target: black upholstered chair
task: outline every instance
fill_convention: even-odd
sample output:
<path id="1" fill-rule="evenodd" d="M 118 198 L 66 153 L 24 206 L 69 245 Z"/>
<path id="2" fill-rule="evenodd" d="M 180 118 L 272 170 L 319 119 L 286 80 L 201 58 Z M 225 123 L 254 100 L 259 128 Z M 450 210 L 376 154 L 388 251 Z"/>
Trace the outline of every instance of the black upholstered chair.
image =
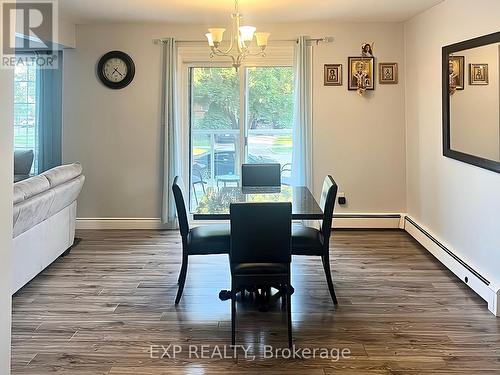
<path id="1" fill-rule="evenodd" d="M 333 303 L 337 306 L 338 302 L 335 293 L 331 273 L 329 255 L 329 243 L 333 218 L 333 214 L 338 188 L 337 184 L 331 176 L 327 176 L 324 181 L 321 195 L 320 204 L 323 208 L 323 218 L 320 229 L 309 227 L 302 225 L 294 225 L 292 231 L 292 255 L 318 256 L 321 257 L 326 278 L 329 290 Z"/>
<path id="2" fill-rule="evenodd" d="M 230 228 L 228 224 L 219 224 L 202 226 L 190 229 L 189 226 L 186 208 L 182 190 L 182 181 L 179 177 L 175 177 L 172 188 L 176 206 L 182 243 L 183 254 L 182 261 L 182 265 L 178 282 L 179 286 L 177 295 L 174 304 L 178 304 L 182 296 L 183 291 L 187 274 L 188 260 L 188 256 L 194 255 L 229 254 L 230 244 Z"/>
<path id="3" fill-rule="evenodd" d="M 279 187 L 281 184 L 281 168 L 280 164 L 242 164 L 242 187 Z"/>
<path id="4" fill-rule="evenodd" d="M 232 280 L 231 287 L 232 345 L 235 345 L 236 319 L 236 294 L 245 288 L 256 289 L 268 289 L 272 287 L 278 289 L 281 293 L 283 308 L 286 304 L 288 323 L 288 334 L 289 346 L 292 347 L 291 302 L 291 296 L 293 289 L 290 284 L 291 242 L 291 218 L 292 208 L 291 203 L 238 203 L 230 205 L 231 229 L 231 236 L 230 259 Z"/>

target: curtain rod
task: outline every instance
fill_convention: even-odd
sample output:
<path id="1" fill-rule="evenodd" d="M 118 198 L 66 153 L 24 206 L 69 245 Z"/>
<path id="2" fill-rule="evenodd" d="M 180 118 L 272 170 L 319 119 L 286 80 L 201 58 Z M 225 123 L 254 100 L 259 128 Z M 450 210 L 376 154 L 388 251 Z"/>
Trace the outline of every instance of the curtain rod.
<path id="1" fill-rule="evenodd" d="M 319 45 L 319 43 L 331 43 L 335 40 L 334 39 L 333 37 L 325 37 L 321 38 L 308 38 L 306 41 L 316 43 L 314 44 Z M 204 40 L 176 40 L 177 43 L 205 43 L 208 41 Z M 296 43 L 299 39 L 282 39 L 278 40 L 271 40 L 271 42 L 292 42 Z M 167 41 L 167 39 L 163 38 L 159 38 L 157 39 L 153 39 L 153 43 L 156 44 L 161 44 Z"/>

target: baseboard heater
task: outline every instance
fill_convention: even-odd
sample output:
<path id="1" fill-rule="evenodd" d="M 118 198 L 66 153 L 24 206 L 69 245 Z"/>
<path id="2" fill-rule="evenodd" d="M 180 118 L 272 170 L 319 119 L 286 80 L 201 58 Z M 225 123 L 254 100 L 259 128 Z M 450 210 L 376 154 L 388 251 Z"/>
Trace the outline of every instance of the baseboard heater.
<path id="1" fill-rule="evenodd" d="M 420 225 L 414 221 L 411 217 L 404 215 L 404 230 L 407 232 L 438 260 L 481 297 L 488 303 L 488 309 L 497 316 L 500 316 L 500 306 L 499 302 L 500 296 L 500 289 L 491 283 L 492 282 L 467 263 Z"/>
<path id="2" fill-rule="evenodd" d="M 362 219 L 401 219 L 401 215 L 399 214 L 334 214 L 333 216 L 335 220 L 335 218 Z"/>
<path id="3" fill-rule="evenodd" d="M 434 237 L 428 232 L 419 225 L 417 223 L 407 216 L 405 216 L 405 221 L 410 223 L 435 244 L 438 246 L 460 264 L 480 280 L 486 285 L 489 286 L 490 282 L 483 276 L 464 261 L 445 246 Z"/>
<path id="4" fill-rule="evenodd" d="M 401 214 L 395 213 L 334 213 L 333 227 L 337 229 L 395 229 L 400 228 L 401 224 Z"/>

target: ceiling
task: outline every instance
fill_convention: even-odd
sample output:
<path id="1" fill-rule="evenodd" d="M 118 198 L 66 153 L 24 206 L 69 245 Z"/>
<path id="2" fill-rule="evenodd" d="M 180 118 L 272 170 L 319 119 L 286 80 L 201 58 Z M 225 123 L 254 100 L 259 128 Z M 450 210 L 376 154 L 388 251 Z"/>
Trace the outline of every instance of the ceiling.
<path id="1" fill-rule="evenodd" d="M 285 22 L 328 20 L 358 22 L 401 22 L 445 0 L 291 0 L 240 0 L 240 12 L 245 15 L 247 19 L 270 23 Z M 115 23 L 150 22 L 201 23 L 205 24 L 217 22 L 226 23 L 229 14 L 234 8 L 234 0 L 59 0 L 61 18 L 79 24 L 111 22 Z"/>

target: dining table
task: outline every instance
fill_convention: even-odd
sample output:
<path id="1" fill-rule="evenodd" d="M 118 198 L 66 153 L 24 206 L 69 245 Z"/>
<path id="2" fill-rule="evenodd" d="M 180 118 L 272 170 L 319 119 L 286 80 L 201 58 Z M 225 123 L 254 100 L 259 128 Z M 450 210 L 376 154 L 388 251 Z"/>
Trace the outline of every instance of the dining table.
<path id="1" fill-rule="evenodd" d="M 309 189 L 304 186 L 294 186 L 282 185 L 281 187 L 273 188 L 264 187 L 260 188 L 230 187 L 223 187 L 219 188 L 215 187 L 207 188 L 205 195 L 201 198 L 197 207 L 193 213 L 193 220 L 230 220 L 230 207 L 231 203 L 272 202 L 292 202 L 292 220 L 321 220 L 323 217 L 323 212 Z"/>

